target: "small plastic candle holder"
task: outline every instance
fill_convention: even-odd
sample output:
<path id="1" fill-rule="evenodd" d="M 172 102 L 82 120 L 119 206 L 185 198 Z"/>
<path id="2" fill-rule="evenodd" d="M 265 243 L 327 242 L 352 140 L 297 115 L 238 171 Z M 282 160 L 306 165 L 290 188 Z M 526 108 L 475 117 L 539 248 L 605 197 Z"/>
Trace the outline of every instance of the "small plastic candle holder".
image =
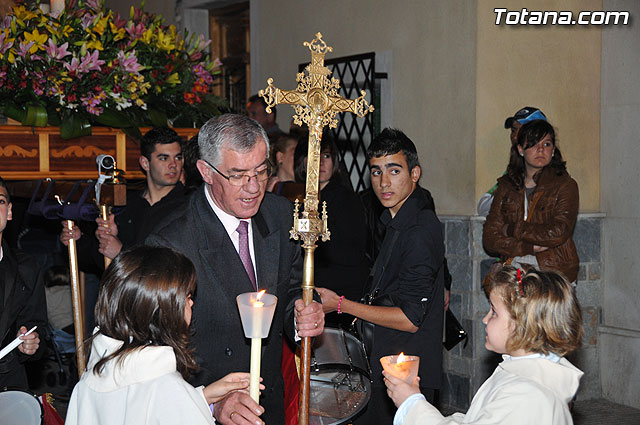
<path id="1" fill-rule="evenodd" d="M 238 295 L 236 299 L 240 314 L 244 332 L 246 338 L 265 338 L 268 336 L 277 303 L 277 297 L 273 295 L 262 292 L 250 292 Z"/>
<path id="2" fill-rule="evenodd" d="M 408 383 L 412 383 L 414 378 L 418 375 L 420 356 L 406 355 L 402 354 L 398 355 L 390 355 L 380 358 L 380 361 L 383 367 L 384 371 Z"/>

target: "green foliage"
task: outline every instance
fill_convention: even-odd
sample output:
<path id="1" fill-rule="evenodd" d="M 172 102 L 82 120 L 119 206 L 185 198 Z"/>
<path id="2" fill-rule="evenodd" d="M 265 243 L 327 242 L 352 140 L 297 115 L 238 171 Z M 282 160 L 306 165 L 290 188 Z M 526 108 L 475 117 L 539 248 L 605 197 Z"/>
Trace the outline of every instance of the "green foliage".
<path id="1" fill-rule="evenodd" d="M 61 137 L 68 138 L 90 133 L 91 125 L 102 125 L 125 129 L 130 134 L 140 134 L 136 127 L 154 125 L 199 126 L 212 116 L 227 108 L 226 100 L 210 93 L 213 80 L 211 71 L 221 63 L 211 60 L 208 48 L 210 42 L 187 33 L 177 34 L 175 27 L 166 25 L 162 17 L 132 7 L 129 19 L 125 20 L 105 7 L 102 0 L 68 0 L 65 10 L 57 16 L 42 12 L 37 4 L 19 1 L 6 16 L 0 18 L 0 109 L 6 116 L 32 126 L 61 125 Z"/>

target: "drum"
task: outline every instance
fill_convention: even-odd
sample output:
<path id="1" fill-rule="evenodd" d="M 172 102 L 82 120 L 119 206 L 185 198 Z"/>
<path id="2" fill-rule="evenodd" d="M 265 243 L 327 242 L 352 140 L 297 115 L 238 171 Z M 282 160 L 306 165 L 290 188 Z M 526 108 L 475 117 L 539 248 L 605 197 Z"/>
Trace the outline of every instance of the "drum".
<path id="1" fill-rule="evenodd" d="M 341 329 L 325 328 L 323 334 L 316 338 L 311 363 L 309 409 L 309 425 L 330 425 L 346 423 L 365 407 L 370 398 L 371 386 L 369 367 L 363 344 L 352 334 Z"/>
<path id="2" fill-rule="evenodd" d="M 25 391 L 5 388 L 0 393 L 0 413 L 2 424 L 21 425 L 43 425 L 44 412 L 42 405 L 39 399 L 31 393 Z"/>

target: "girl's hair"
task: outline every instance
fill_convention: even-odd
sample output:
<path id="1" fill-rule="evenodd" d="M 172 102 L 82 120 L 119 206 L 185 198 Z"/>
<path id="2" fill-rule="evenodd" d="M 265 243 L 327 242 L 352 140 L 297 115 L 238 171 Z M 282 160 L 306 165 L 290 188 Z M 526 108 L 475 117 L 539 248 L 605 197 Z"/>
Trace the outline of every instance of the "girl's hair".
<path id="1" fill-rule="evenodd" d="M 271 153 L 272 174 L 276 175 L 279 169 L 279 165 L 277 159 L 277 152 L 285 153 L 290 146 L 294 143 L 298 143 L 299 138 L 295 135 L 283 134 L 278 137 L 271 147 L 272 152 Z"/>
<path id="2" fill-rule="evenodd" d="M 308 139 L 301 138 L 298 143 L 294 152 L 294 169 L 295 179 L 297 183 L 306 183 L 306 179 L 308 148 Z M 338 149 L 331 131 L 327 131 L 322 134 L 320 153 L 329 152 L 331 156 L 333 165 L 332 174 L 332 178 L 336 176 L 340 171 L 340 162 L 338 156 Z"/>
<path id="3" fill-rule="evenodd" d="M 530 352 L 549 354 L 550 352 L 563 356 L 579 347 L 583 331 L 581 310 L 574 290 L 569 282 L 558 273 L 538 271 L 529 266 L 520 270 L 520 278 L 518 278 L 518 269 L 511 266 L 504 266 L 483 283 L 487 296 L 496 291 L 503 301 L 509 314 L 515 323 L 515 328 L 505 347 L 510 352 L 520 349 Z"/>
<path id="4" fill-rule="evenodd" d="M 148 346 L 169 346 L 173 348 L 176 357 L 177 369 L 185 379 L 197 368 L 192 349 L 188 347 L 189 339 L 189 326 L 185 320 L 185 308 L 188 296 L 193 295 L 196 288 L 196 273 L 193 265 L 187 257 L 169 248 L 142 246 L 123 252 L 117 256 L 107 269 L 102 280 L 95 311 L 96 322 L 102 334 L 123 342 L 122 346 L 116 351 L 97 362 L 93 369 L 94 374 L 99 375 L 104 364 L 113 359 L 118 358 L 118 364 L 130 353 Z"/>
<path id="5" fill-rule="evenodd" d="M 551 141 L 555 149 L 551 161 L 545 168 L 550 167 L 554 169 L 559 176 L 566 171 L 566 162 L 563 161 L 562 155 L 559 149 L 556 145 L 556 138 L 555 131 L 552 125 L 544 120 L 535 120 L 524 124 L 518 131 L 517 143 L 511 146 L 510 157 L 509 163 L 507 169 L 507 175 L 518 190 L 523 188 L 526 169 L 524 157 L 519 154 L 518 145 L 525 150 L 531 148 L 548 135 L 551 137 Z M 537 183 L 539 172 L 533 177 Z"/>
<path id="6" fill-rule="evenodd" d="M 183 171 L 185 178 L 185 183 L 184 185 L 187 190 L 193 190 L 201 185 L 203 181 L 202 177 L 197 167 L 197 162 L 200 158 L 199 156 L 198 135 L 194 135 L 190 140 L 184 142 L 182 146 L 182 152 L 184 161 L 183 166 Z"/>

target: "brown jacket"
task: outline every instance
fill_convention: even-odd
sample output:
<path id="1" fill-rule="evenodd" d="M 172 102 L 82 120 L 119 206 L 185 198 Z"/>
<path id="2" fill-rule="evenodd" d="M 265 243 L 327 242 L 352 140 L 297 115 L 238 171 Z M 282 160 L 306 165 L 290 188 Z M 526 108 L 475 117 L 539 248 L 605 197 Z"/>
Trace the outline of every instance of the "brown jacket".
<path id="1" fill-rule="evenodd" d="M 529 206 L 538 193 L 542 193 L 533 210 L 529 212 L 531 216 L 528 222 L 524 222 L 524 189 L 517 190 L 507 175 L 498 179 L 498 185 L 490 211 L 484 226 L 483 242 L 486 252 L 498 255 L 503 261 L 510 257 L 530 254 L 535 255 L 541 269 L 561 272 L 571 282 L 575 282 L 577 278 L 579 260 L 573 238 L 573 233 L 579 208 L 579 193 L 577 183 L 564 171 L 559 177 L 554 169 L 547 167 L 541 173 L 530 199 Z M 533 245 L 548 247 L 546 251 L 534 254 Z"/>

